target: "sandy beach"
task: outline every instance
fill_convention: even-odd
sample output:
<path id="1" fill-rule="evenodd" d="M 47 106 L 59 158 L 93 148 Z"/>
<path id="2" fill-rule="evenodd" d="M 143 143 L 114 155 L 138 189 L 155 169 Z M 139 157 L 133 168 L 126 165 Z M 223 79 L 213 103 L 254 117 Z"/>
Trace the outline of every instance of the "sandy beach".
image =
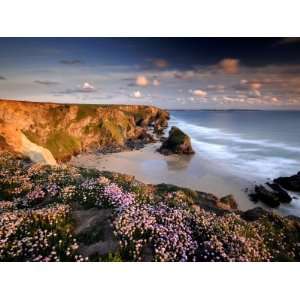
<path id="1" fill-rule="evenodd" d="M 244 189 L 252 183 L 234 177 L 222 170 L 221 166 L 212 164 L 212 162 L 204 158 L 198 153 L 192 156 L 183 156 L 175 155 L 165 156 L 155 151 L 159 147 L 159 143 L 146 145 L 143 149 L 110 154 L 82 154 L 72 158 L 70 164 L 77 166 L 106 170 L 133 175 L 139 180 L 148 183 L 156 184 L 161 183 L 167 183 L 190 188 L 214 194 L 219 197 L 224 196 L 229 194 L 233 194 L 237 200 L 240 210 L 246 210 L 258 206 L 250 201 Z"/>

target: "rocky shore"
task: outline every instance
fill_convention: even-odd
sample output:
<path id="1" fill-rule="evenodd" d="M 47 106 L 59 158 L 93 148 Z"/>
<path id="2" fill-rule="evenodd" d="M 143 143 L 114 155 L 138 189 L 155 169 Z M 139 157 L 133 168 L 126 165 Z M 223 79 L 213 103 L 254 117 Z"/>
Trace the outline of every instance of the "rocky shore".
<path id="1" fill-rule="evenodd" d="M 283 203 L 290 203 L 293 199 L 289 192 L 300 192 L 300 172 L 296 173 L 298 174 L 288 177 L 280 177 L 275 179 L 271 182 L 268 182 L 264 185 L 257 185 L 254 187 L 254 191 L 250 193 L 250 198 L 256 202 L 260 201 L 273 208 L 279 207 Z"/>
<path id="2" fill-rule="evenodd" d="M 297 218 L 282 217 L 259 208 L 244 212 L 238 211 L 235 199 L 231 196 L 218 198 L 211 194 L 167 184 L 152 185 L 139 182 L 132 176 L 118 174 L 113 172 L 73 167 L 62 164 L 54 166 L 33 163 L 24 156 L 13 152 L 3 151 L 0 157 L 0 261 L 300 261 L 300 226 Z"/>

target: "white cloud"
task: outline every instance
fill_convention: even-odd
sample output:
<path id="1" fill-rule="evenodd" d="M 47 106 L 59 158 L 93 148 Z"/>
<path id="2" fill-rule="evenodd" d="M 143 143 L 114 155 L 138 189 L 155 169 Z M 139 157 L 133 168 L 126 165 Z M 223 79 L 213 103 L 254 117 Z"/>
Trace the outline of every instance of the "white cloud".
<path id="1" fill-rule="evenodd" d="M 72 94 L 89 93 L 93 93 L 97 91 L 95 87 L 91 84 L 87 82 L 85 82 L 81 85 L 78 85 L 77 88 L 66 89 L 66 90 L 59 92 L 56 93 L 58 94 Z"/>
<path id="2" fill-rule="evenodd" d="M 134 98 L 142 98 L 143 97 L 142 93 L 138 90 L 136 91 L 134 91 L 132 95 Z"/>
<path id="3" fill-rule="evenodd" d="M 89 83 L 87 82 L 85 82 L 82 86 L 81 88 L 82 90 L 87 92 L 94 91 L 95 89 L 95 87 Z"/>

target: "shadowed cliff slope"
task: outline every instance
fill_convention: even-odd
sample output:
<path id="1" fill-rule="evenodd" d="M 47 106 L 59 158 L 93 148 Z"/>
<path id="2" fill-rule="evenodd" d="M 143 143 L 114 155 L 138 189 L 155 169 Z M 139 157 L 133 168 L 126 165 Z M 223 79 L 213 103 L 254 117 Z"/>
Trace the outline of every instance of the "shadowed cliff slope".
<path id="1" fill-rule="evenodd" d="M 166 127 L 169 116 L 168 112 L 152 106 L 132 105 L 104 105 L 70 104 L 38 103 L 32 102 L 5 100 L 0 100 L 0 147 L 12 149 L 27 155 L 33 159 L 39 156 L 35 151 L 46 152 L 41 155 L 49 157 L 52 162 L 51 154 L 56 161 L 63 161 L 69 159 L 72 155 L 77 154 L 83 151 L 105 149 L 105 147 L 118 146 L 124 146 L 128 140 L 137 140 L 143 137 L 148 126 L 152 126 L 156 129 L 160 129 Z M 33 143 L 40 147 L 29 148 Z M 26 141 L 29 140 L 32 144 Z"/>

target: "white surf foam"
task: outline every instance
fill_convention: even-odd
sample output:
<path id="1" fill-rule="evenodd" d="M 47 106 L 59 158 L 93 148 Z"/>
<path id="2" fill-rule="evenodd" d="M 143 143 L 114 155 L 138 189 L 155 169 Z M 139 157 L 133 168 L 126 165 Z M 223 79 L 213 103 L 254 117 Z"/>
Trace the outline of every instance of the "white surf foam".
<path id="1" fill-rule="evenodd" d="M 277 156 L 259 155 L 262 147 L 270 147 L 284 149 L 289 151 L 300 152 L 300 148 L 294 147 L 281 143 L 276 143 L 265 140 L 249 140 L 241 138 L 239 135 L 231 133 L 223 133 L 220 129 L 200 126 L 188 123 L 184 121 L 173 118 L 171 125 L 176 125 L 191 136 L 192 144 L 198 154 L 204 158 L 211 159 L 220 164 L 230 173 L 249 180 L 258 180 L 263 181 L 269 178 L 275 178 L 281 176 L 287 176 L 299 171 L 300 167 L 299 161 L 291 158 Z M 249 147 L 245 147 L 245 144 L 252 145 Z M 224 144 L 229 140 L 231 143 Z M 222 139 L 225 143 L 222 144 Z"/>
<path id="2" fill-rule="evenodd" d="M 231 141 L 235 143 L 255 145 L 257 146 L 271 148 L 282 149 L 287 151 L 300 153 L 300 147 L 293 146 L 283 143 L 275 142 L 268 140 L 259 140 L 247 139 L 243 138 L 239 135 L 234 133 L 227 133 L 217 128 L 206 127 L 187 123 L 187 122 L 180 120 L 174 118 L 174 124 L 176 124 L 183 130 L 184 130 L 195 138 L 197 135 L 210 140 L 222 140 Z"/>

